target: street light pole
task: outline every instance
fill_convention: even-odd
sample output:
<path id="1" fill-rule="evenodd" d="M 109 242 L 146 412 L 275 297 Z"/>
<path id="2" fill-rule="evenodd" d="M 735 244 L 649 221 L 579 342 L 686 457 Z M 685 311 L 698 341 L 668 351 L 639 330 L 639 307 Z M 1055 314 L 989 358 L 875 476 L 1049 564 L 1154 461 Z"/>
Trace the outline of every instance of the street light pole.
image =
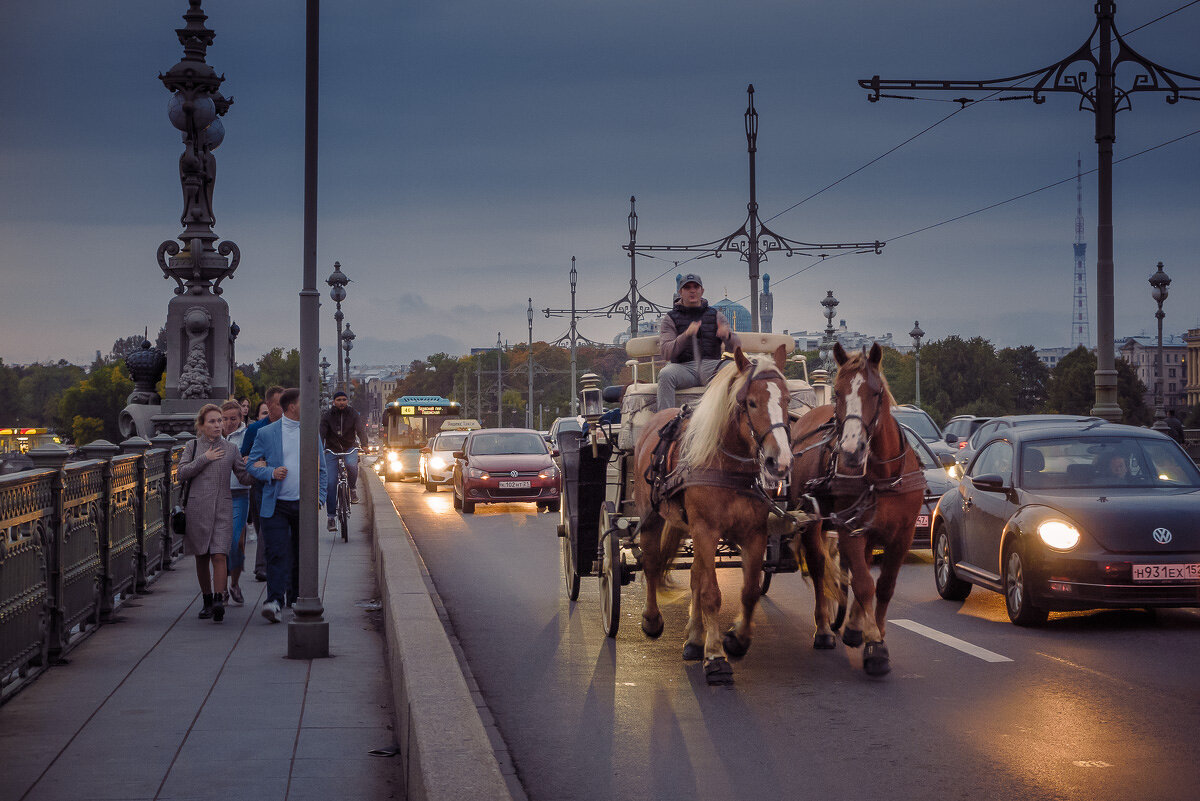
<path id="1" fill-rule="evenodd" d="M 1160 260 L 1157 265 L 1157 270 L 1149 279 L 1152 289 L 1152 297 L 1157 304 L 1156 314 L 1158 334 L 1155 383 L 1155 404 L 1153 429 L 1167 432 L 1167 427 L 1165 421 L 1163 384 L 1163 320 L 1165 316 L 1162 307 L 1168 295 L 1168 290 L 1171 280 L 1163 270 L 1163 264 Z"/>
<path id="2" fill-rule="evenodd" d="M 337 352 L 335 358 L 335 364 L 337 371 L 336 389 L 344 389 L 342 359 L 342 324 L 344 317 L 341 307 L 341 302 L 347 297 L 345 288 L 348 283 L 346 275 L 341 271 L 340 262 L 335 261 L 334 271 L 328 278 L 326 282 L 331 288 L 330 295 L 336 304 L 335 319 L 337 327 L 335 340 L 337 347 Z"/>
<path id="3" fill-rule="evenodd" d="M 502 343 L 499 331 L 496 345 L 497 361 L 497 427 L 503 427 L 502 410 L 502 395 L 503 391 L 502 368 Z"/>
<path id="4" fill-rule="evenodd" d="M 319 420 L 320 414 L 316 371 L 319 348 L 319 293 L 316 287 L 318 179 L 319 0 L 306 0 L 306 59 L 305 82 L 303 287 L 300 293 L 300 504 L 297 560 L 299 577 L 298 596 L 293 604 L 294 616 L 288 626 L 288 657 L 296 660 L 329 657 L 329 624 L 323 618 L 323 605 L 319 594 L 318 555 L 318 498 L 324 494 L 320 484 Z"/>
<path id="5" fill-rule="evenodd" d="M 575 256 L 571 257 L 572 266 L 569 274 L 570 282 L 571 303 L 569 309 L 542 309 L 546 317 L 568 316 L 570 321 L 568 332 L 550 344 L 557 346 L 569 345 L 571 357 L 571 378 L 570 391 L 572 416 L 577 415 L 578 405 L 576 388 L 577 372 L 576 349 L 580 341 L 598 347 L 608 347 L 603 343 L 596 342 L 578 334 L 577 323 L 579 316 L 611 316 L 615 313 L 632 313 L 636 316 L 639 303 L 643 312 L 655 310 L 666 311 L 637 294 L 637 303 L 630 303 L 628 297 L 620 299 L 609 306 L 579 310 L 576 305 L 576 291 L 578 276 Z M 631 237 L 636 233 L 636 215 L 631 211 L 630 220 Z M 636 279 L 632 279 L 631 285 L 636 286 Z"/>
<path id="6" fill-rule="evenodd" d="M 915 321 L 913 330 L 909 332 L 913 340 L 915 361 L 915 405 L 919 408 L 921 407 L 920 384 L 920 355 L 921 339 L 926 333 L 919 327 L 919 321 Z"/>
<path id="7" fill-rule="evenodd" d="M 533 314 L 532 299 L 528 298 L 527 316 L 529 336 L 528 341 L 527 366 L 528 368 L 528 397 L 526 415 L 526 428 L 533 428 L 533 351 L 532 347 L 533 341 Z"/>
<path id="8" fill-rule="evenodd" d="M 340 338 L 344 355 L 345 370 L 344 379 L 345 382 L 343 388 L 349 396 L 351 387 L 350 370 L 350 365 L 351 361 L 350 352 L 353 346 L 353 341 L 356 337 L 347 322 Z"/>
<path id="9" fill-rule="evenodd" d="M 823 314 L 827 320 L 823 343 L 822 362 L 828 372 L 832 376 L 835 366 L 833 362 L 832 353 L 834 341 L 834 330 L 832 321 L 836 313 L 835 309 L 840 303 L 833 295 L 832 290 L 828 290 L 825 298 L 821 300 L 821 305 L 826 308 Z"/>
<path id="10" fill-rule="evenodd" d="M 923 99 L 909 95 L 883 94 L 883 90 L 924 91 L 992 91 L 984 100 L 1032 99 L 1036 105 L 1044 102 L 1046 93 L 1072 93 L 1080 95 L 1080 109 L 1095 113 L 1095 139 L 1098 147 L 1097 304 L 1098 332 L 1097 367 L 1095 374 L 1095 404 L 1090 414 L 1118 423 L 1122 415 L 1117 399 L 1117 373 L 1115 368 L 1114 281 L 1112 198 L 1112 173 L 1116 115 L 1119 110 L 1131 108 L 1131 96 L 1137 92 L 1165 92 L 1168 105 L 1183 99 L 1198 99 L 1181 93 L 1200 91 L 1200 77 L 1164 68 L 1133 50 L 1114 29 L 1115 3 L 1111 0 L 1098 0 L 1093 7 L 1097 22 L 1088 40 L 1068 57 L 1045 68 L 1005 78 L 978 81 L 958 80 L 882 80 L 878 75 L 857 82 L 862 88 L 871 90 L 867 100 L 877 102 L 880 98 Z M 1128 87 L 1116 87 L 1116 70 L 1123 65 L 1129 68 L 1122 74 L 1133 79 Z M 1090 88 L 1086 69 L 1089 64 L 1096 77 L 1095 86 Z M 980 101 L 965 96 L 954 99 L 963 106 Z M 1119 48 L 1114 59 L 1112 47 L 1114 38 Z"/>

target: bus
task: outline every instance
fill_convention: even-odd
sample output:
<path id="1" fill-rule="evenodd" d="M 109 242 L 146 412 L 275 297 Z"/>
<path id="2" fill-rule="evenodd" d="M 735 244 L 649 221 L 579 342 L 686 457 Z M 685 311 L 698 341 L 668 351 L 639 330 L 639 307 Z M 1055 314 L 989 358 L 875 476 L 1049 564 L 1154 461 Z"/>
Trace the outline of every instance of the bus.
<path id="1" fill-rule="evenodd" d="M 478 422 L 461 418 L 461 404 L 439 396 L 403 396 L 387 404 L 383 411 L 382 439 L 383 453 L 379 472 L 385 481 L 420 477 L 420 451 L 442 428 L 465 430 L 481 427 Z"/>

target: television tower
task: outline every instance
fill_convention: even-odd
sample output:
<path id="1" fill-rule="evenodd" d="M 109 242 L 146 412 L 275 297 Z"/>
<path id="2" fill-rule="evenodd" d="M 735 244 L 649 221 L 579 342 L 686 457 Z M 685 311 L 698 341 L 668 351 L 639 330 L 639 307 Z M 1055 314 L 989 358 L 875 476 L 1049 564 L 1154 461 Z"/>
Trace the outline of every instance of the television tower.
<path id="1" fill-rule="evenodd" d="M 1071 349 L 1083 344 L 1085 348 L 1090 348 L 1090 331 L 1088 317 L 1088 307 L 1085 254 L 1086 246 L 1084 239 L 1084 221 L 1082 209 L 1081 159 L 1077 155 L 1077 215 L 1075 227 L 1074 258 L 1074 287 Z"/>

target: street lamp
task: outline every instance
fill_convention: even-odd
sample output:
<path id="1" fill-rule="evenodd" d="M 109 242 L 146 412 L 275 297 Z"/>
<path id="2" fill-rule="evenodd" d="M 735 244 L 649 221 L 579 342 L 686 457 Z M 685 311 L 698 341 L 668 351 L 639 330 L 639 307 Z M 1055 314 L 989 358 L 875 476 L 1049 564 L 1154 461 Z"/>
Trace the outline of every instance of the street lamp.
<path id="1" fill-rule="evenodd" d="M 527 364 L 528 370 L 528 397 L 526 415 L 526 428 L 533 428 L 533 362 L 532 339 L 533 314 L 532 299 L 528 298 L 527 316 L 529 337 L 528 342 Z"/>
<path id="2" fill-rule="evenodd" d="M 1163 389 L 1163 340 L 1162 333 L 1164 314 L 1162 307 L 1164 302 L 1168 296 L 1168 290 L 1171 280 L 1163 270 L 1163 264 L 1160 260 L 1157 265 L 1157 271 L 1149 278 L 1149 282 L 1152 287 L 1152 298 L 1157 304 L 1156 314 L 1158 333 L 1155 384 L 1155 407 L 1153 428 L 1164 432 L 1168 430 L 1165 420 Z"/>
<path id="3" fill-rule="evenodd" d="M 344 353 L 345 373 L 345 383 L 343 388 L 349 393 L 350 383 L 350 352 L 353 346 L 353 340 L 357 337 L 346 323 L 344 330 L 341 334 L 340 339 Z"/>
<path id="4" fill-rule="evenodd" d="M 323 355 L 321 361 L 318 366 L 320 367 L 322 374 L 322 387 L 321 391 L 322 405 L 329 406 L 329 400 L 328 371 L 331 365 L 327 357 Z"/>
<path id="5" fill-rule="evenodd" d="M 919 409 L 921 405 L 920 394 L 920 382 L 919 355 L 921 343 L 921 338 L 926 334 L 919 326 L 919 321 L 915 321 L 913 329 L 909 333 L 913 340 L 915 363 L 915 404 Z"/>
<path id="6" fill-rule="evenodd" d="M 497 427 L 503 427 L 502 412 L 502 398 L 503 388 L 502 365 L 502 353 L 503 345 L 501 339 L 500 332 L 498 332 L 496 348 L 497 358 Z"/>
<path id="7" fill-rule="evenodd" d="M 833 295 L 832 291 L 828 289 L 826 298 L 821 300 L 821 305 L 826 308 L 823 313 L 827 320 L 821 355 L 823 364 L 832 375 L 833 367 L 832 351 L 834 340 L 834 330 L 832 321 L 836 313 L 835 309 L 840 303 Z"/>
<path id="8" fill-rule="evenodd" d="M 335 320 L 337 324 L 337 354 L 335 360 L 337 371 L 337 389 L 344 389 L 342 366 L 342 322 L 344 318 L 340 303 L 347 297 L 345 288 L 349 280 L 341 270 L 339 261 L 335 261 L 334 271 L 325 282 L 331 287 L 330 293 L 331 299 L 336 302 Z"/>

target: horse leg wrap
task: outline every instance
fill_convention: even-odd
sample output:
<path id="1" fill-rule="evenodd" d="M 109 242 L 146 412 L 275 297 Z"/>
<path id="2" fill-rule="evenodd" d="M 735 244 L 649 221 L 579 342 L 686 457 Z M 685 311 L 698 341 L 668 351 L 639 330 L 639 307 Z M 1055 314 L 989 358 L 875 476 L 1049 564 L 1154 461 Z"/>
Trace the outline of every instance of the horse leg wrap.
<path id="1" fill-rule="evenodd" d="M 737 635 L 733 627 L 731 627 L 724 636 L 722 642 L 724 649 L 728 656 L 738 658 L 744 656 L 747 652 L 750 646 L 750 641 L 743 642 Z"/>
<path id="2" fill-rule="evenodd" d="M 862 645 L 864 640 L 862 631 L 846 628 L 843 633 L 842 640 L 847 647 L 856 648 Z"/>
<path id="3" fill-rule="evenodd" d="M 883 676 L 891 671 L 888 649 L 882 641 L 866 643 L 863 654 L 863 669 L 869 676 Z"/>
<path id="4" fill-rule="evenodd" d="M 703 644 L 685 643 L 682 655 L 683 661 L 697 661 L 703 657 Z"/>
<path id="5" fill-rule="evenodd" d="M 704 669 L 706 680 L 709 685 L 730 685 L 734 682 L 732 667 L 726 659 L 722 657 L 714 657 L 705 661 L 704 665 Z"/>
<path id="6" fill-rule="evenodd" d="M 661 615 L 658 615 L 656 620 L 652 620 L 643 613 L 641 621 L 641 629 L 649 638 L 657 638 L 664 632 L 664 621 Z"/>

